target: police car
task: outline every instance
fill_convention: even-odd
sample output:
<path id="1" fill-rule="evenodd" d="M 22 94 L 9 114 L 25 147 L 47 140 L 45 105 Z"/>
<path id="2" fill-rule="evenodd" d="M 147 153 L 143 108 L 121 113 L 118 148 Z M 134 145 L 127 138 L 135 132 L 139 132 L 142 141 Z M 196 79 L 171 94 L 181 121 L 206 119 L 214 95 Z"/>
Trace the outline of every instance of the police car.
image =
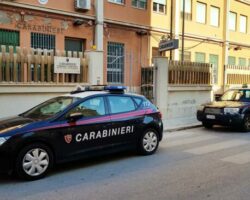
<path id="1" fill-rule="evenodd" d="M 127 88 L 120 86 L 108 86 L 95 88 L 87 87 L 83 90 L 77 90 L 71 93 L 51 99 L 31 109 L 24 113 L 14 117 L 3 119 L 0 122 L 0 172 L 6 172 L 13 171 L 20 177 L 29 180 L 34 180 L 44 177 L 53 166 L 55 164 L 89 157 L 96 154 L 100 155 L 105 153 L 129 149 L 136 149 L 140 154 L 147 155 L 155 153 L 162 138 L 163 126 L 161 118 L 161 114 L 153 104 L 143 96 L 134 94 L 128 94 L 123 91 Z"/>
<path id="2" fill-rule="evenodd" d="M 224 93 L 224 95 L 217 101 L 207 104 L 200 106 L 197 112 L 197 119 L 202 122 L 203 126 L 207 128 L 211 128 L 215 125 L 219 125 L 230 126 L 240 128 L 248 132 L 250 131 L 250 89 L 246 88 L 240 88 L 238 89 L 231 89 Z"/>

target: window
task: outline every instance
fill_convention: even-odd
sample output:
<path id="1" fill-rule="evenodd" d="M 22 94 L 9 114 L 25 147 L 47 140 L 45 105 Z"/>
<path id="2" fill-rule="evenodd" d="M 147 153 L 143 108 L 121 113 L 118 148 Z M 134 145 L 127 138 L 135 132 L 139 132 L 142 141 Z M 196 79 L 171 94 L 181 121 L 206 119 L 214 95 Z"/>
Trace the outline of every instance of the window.
<path id="1" fill-rule="evenodd" d="M 241 66 L 246 66 L 246 58 L 239 58 L 239 62 L 238 65 Z"/>
<path id="2" fill-rule="evenodd" d="M 109 96 L 111 97 L 108 97 L 109 102 L 112 115 L 113 114 L 127 112 L 132 111 L 136 109 L 135 106 L 134 101 L 129 97 L 113 96 Z"/>
<path id="3" fill-rule="evenodd" d="M 246 33 L 247 31 L 247 17 L 242 15 L 240 15 L 240 32 L 242 33 Z"/>
<path id="4" fill-rule="evenodd" d="M 138 107 L 139 106 L 140 106 L 143 100 L 140 98 L 135 97 L 132 99 L 134 99 Z"/>
<path id="5" fill-rule="evenodd" d="M 180 3 L 181 1 L 181 15 L 182 19 L 184 14 L 185 19 L 188 20 L 192 20 L 192 0 L 181 0 Z M 185 1 L 185 8 L 183 11 L 183 5 L 184 1 Z M 185 13 L 184 11 L 185 9 Z"/>
<path id="6" fill-rule="evenodd" d="M 92 117 L 101 116 L 106 114 L 105 109 L 104 101 L 103 97 L 96 97 L 85 101 L 74 108 L 66 115 L 68 116 L 73 113 L 80 113 L 85 117 Z"/>
<path id="7" fill-rule="evenodd" d="M 38 33 L 31 33 L 31 47 L 36 49 L 38 48 L 42 49 L 46 49 L 51 50 L 51 49 L 55 50 L 55 35 L 51 35 Z"/>
<path id="8" fill-rule="evenodd" d="M 192 62 L 191 61 L 191 52 L 187 51 L 184 51 L 184 61 Z M 179 51 L 180 56 L 179 54 L 179 60 L 183 59 L 182 58 L 182 51 Z"/>
<path id="9" fill-rule="evenodd" d="M 124 55 L 124 44 L 120 43 L 110 42 L 108 42 L 107 59 L 107 82 L 113 84 L 122 84 L 124 81 Z"/>
<path id="10" fill-rule="evenodd" d="M 228 65 L 236 65 L 236 61 L 235 57 L 231 56 L 229 56 L 228 59 Z"/>
<path id="11" fill-rule="evenodd" d="M 52 99 L 51 99 L 35 107 L 23 114 L 23 116 L 29 118 L 33 118 L 37 119 L 44 118 L 44 119 L 49 118 L 63 111 L 69 106 L 73 103 L 80 99 L 76 98 L 70 97 L 57 97 Z"/>
<path id="12" fill-rule="evenodd" d="M 216 55 L 210 54 L 209 57 L 209 63 L 213 65 L 213 82 L 214 84 L 218 84 L 218 57 L 219 59 L 218 55 Z"/>
<path id="13" fill-rule="evenodd" d="M 70 38 L 65 38 L 65 51 L 70 51 L 74 52 L 72 51 L 83 52 L 84 50 L 85 42 L 86 41 L 82 39 Z"/>
<path id="14" fill-rule="evenodd" d="M 154 0 L 153 5 L 153 11 L 156 12 L 165 14 L 166 12 L 166 0 Z"/>
<path id="15" fill-rule="evenodd" d="M 205 63 L 205 53 L 196 52 L 195 55 L 195 62 L 204 63 Z"/>
<path id="16" fill-rule="evenodd" d="M 220 9 L 216 7 L 211 6 L 210 21 L 210 25 L 218 27 L 219 25 L 220 11 Z"/>
<path id="17" fill-rule="evenodd" d="M 230 12 L 229 15 L 229 30 L 236 31 L 236 24 L 237 14 L 233 12 Z"/>
<path id="18" fill-rule="evenodd" d="M 138 8 L 142 9 L 146 9 L 147 7 L 147 0 L 132 0 L 132 6 Z"/>
<path id="19" fill-rule="evenodd" d="M 124 0 L 107 0 L 110 2 L 120 4 L 124 4 Z"/>
<path id="20" fill-rule="evenodd" d="M 196 22 L 202 23 L 205 24 L 206 22 L 206 4 L 198 2 L 197 1 L 196 10 Z"/>

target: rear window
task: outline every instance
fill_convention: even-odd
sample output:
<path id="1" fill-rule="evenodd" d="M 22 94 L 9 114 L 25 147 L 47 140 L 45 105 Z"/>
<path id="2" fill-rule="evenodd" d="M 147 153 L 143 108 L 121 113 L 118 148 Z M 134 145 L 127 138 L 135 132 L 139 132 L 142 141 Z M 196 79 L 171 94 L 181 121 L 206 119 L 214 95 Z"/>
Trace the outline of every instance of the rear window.
<path id="1" fill-rule="evenodd" d="M 133 98 L 136 103 L 138 107 L 140 106 L 143 100 L 141 98 L 135 97 Z"/>
<path id="2" fill-rule="evenodd" d="M 115 96 L 112 96 L 108 97 L 108 100 L 110 105 L 111 113 L 113 114 L 127 112 L 134 111 L 136 108 L 134 101 L 129 97 Z"/>

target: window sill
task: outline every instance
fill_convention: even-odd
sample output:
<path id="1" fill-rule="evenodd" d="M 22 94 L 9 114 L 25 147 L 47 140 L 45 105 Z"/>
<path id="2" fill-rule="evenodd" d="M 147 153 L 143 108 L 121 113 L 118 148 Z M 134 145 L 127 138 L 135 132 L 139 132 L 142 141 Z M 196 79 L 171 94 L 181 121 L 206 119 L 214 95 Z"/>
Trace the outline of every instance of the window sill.
<path id="1" fill-rule="evenodd" d="M 109 3 L 114 4 L 120 6 L 125 6 L 125 3 L 120 3 L 116 2 L 108 1 Z"/>
<path id="2" fill-rule="evenodd" d="M 132 7 L 132 8 L 144 11 L 147 11 L 147 8 L 141 8 L 133 6 Z"/>
<path id="3" fill-rule="evenodd" d="M 168 13 L 164 12 L 153 11 L 154 14 L 164 15 L 168 15 L 166 14 Z"/>

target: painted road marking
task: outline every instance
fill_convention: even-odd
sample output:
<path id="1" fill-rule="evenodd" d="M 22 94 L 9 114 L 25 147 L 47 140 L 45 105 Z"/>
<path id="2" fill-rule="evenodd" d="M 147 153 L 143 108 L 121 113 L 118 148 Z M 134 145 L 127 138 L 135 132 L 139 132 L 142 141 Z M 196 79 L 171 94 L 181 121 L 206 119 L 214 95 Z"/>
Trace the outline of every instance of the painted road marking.
<path id="1" fill-rule="evenodd" d="M 245 145 L 250 143 L 249 141 L 241 140 L 237 140 L 237 139 L 235 140 L 231 140 L 223 142 L 212 144 L 196 148 L 189 149 L 183 151 L 185 152 L 197 155 L 201 155 L 218 151 L 226 149 L 233 148 L 239 146 Z"/>
<path id="2" fill-rule="evenodd" d="M 250 151 L 246 151 L 248 152 L 245 152 L 231 156 L 221 159 L 223 161 L 230 162 L 236 164 L 246 164 L 250 162 Z"/>
<path id="3" fill-rule="evenodd" d="M 201 136 L 197 136 L 195 137 L 182 139 L 176 140 L 172 142 L 173 141 L 168 142 L 166 146 L 169 147 L 174 147 L 184 145 L 196 143 L 209 140 L 217 138 L 216 136 L 208 135 L 203 135 Z"/>

